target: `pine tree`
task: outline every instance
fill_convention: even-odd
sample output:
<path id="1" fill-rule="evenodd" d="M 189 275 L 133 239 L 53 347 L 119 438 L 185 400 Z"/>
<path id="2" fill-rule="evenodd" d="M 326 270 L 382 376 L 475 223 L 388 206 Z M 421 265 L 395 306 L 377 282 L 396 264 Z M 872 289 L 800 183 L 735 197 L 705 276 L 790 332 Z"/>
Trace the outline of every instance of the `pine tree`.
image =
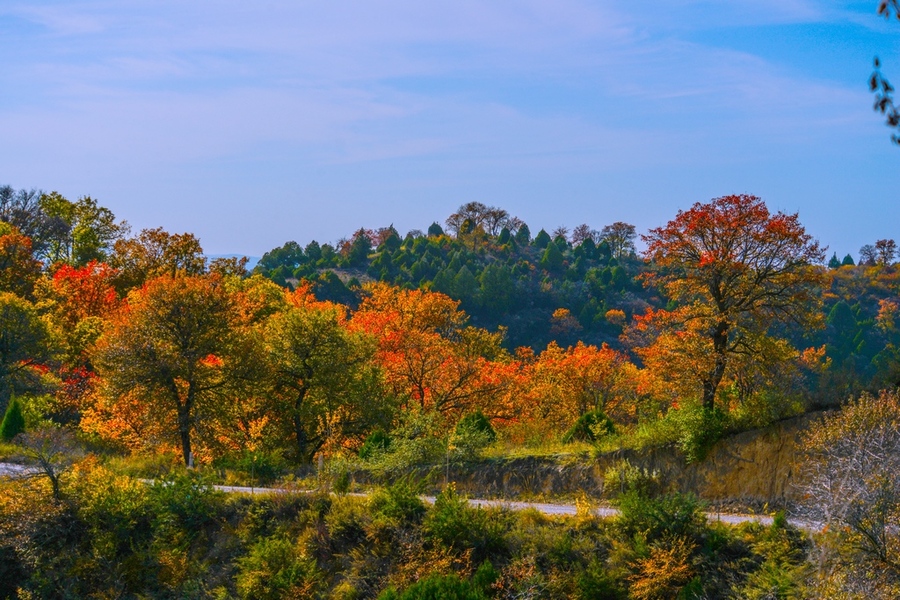
<path id="1" fill-rule="evenodd" d="M 543 229 L 541 229 L 534 239 L 534 246 L 541 249 L 546 248 L 550 244 L 552 240 L 548 233 Z"/>
<path id="2" fill-rule="evenodd" d="M 13 397 L 8 406 L 0 427 L 0 439 L 6 442 L 10 441 L 17 435 L 25 431 L 25 423 L 21 404 L 18 398 Z"/>
<path id="3" fill-rule="evenodd" d="M 829 268 L 834 269 L 838 268 L 842 265 L 838 258 L 835 252 L 829 261 L 828 266 Z"/>
<path id="4" fill-rule="evenodd" d="M 558 271 L 563 266 L 564 258 L 562 253 L 557 245 L 553 243 L 549 243 L 547 246 L 540 263 L 541 268 L 550 271 Z"/>

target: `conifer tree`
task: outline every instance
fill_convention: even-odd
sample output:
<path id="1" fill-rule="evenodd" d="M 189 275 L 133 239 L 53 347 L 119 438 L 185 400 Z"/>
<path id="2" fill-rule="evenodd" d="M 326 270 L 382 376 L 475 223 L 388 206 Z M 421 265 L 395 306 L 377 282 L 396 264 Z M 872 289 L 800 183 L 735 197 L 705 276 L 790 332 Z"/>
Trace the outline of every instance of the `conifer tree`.
<path id="1" fill-rule="evenodd" d="M 0 427 L 0 439 L 6 442 L 10 441 L 17 435 L 25 431 L 25 423 L 21 403 L 18 398 L 13 397 L 8 406 Z"/>

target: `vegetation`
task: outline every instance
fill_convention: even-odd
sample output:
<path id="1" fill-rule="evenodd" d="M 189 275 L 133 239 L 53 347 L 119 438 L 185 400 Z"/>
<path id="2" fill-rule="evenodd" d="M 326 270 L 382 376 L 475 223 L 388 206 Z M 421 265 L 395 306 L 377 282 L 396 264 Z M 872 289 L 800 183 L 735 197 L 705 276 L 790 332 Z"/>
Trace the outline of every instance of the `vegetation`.
<path id="1" fill-rule="evenodd" d="M 759 197 L 731 195 L 695 205 L 645 236 L 647 251 L 637 256 L 635 227 L 626 223 L 537 232 L 502 209 L 471 202 L 426 233 L 360 229 L 335 245 L 290 242 L 267 253 L 251 275 L 242 260 L 207 261 L 196 237 L 152 228 L 134 234 L 89 196 L 78 200 L 5 187 L 0 192 L 0 430 L 33 469 L 25 479 L 0 483 L 0 597 L 435 597 L 734 598 L 849 597 L 868 586 L 884 597 L 896 596 L 896 393 L 877 391 L 900 385 L 900 280 L 894 241 L 878 240 L 854 258 L 830 261 L 794 215 L 771 214 Z M 851 396 L 862 398 L 809 433 L 810 514 L 833 528 L 811 544 L 780 520 L 773 528 L 711 526 L 701 517 L 702 503 L 688 495 L 664 494 L 653 476 L 624 462 L 606 477 L 623 516 L 612 523 L 583 512 L 576 519 L 554 520 L 536 514 L 473 510 L 449 484 L 431 508 L 421 503 L 418 475 L 528 448 L 585 455 L 624 447 L 667 446 L 688 461 L 700 461 L 723 436 L 817 408 L 837 406 Z M 227 499 L 211 489 L 207 477 L 226 478 L 237 469 L 250 483 L 316 474 L 315 486 L 340 493 Z M 383 487 L 364 500 L 350 495 L 349 468 L 360 465 Z"/>

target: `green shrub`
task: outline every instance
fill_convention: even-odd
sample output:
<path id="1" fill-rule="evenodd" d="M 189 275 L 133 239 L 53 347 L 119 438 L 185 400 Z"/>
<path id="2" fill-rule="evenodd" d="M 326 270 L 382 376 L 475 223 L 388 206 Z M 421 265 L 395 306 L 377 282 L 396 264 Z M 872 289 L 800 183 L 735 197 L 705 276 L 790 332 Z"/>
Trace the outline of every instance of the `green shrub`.
<path id="1" fill-rule="evenodd" d="M 666 536 L 674 538 L 698 539 L 707 531 L 707 524 L 702 505 L 693 495 L 677 493 L 668 494 L 655 498 L 647 496 L 637 491 L 630 491 L 619 498 L 616 503 L 620 513 L 615 522 L 626 538 L 642 537 L 648 544 Z"/>
<path id="2" fill-rule="evenodd" d="M 675 418 L 679 425 L 679 434 L 678 445 L 689 463 L 702 461 L 712 447 L 727 431 L 729 424 L 729 415 L 718 407 L 710 409 L 698 405 L 683 408 L 675 411 Z"/>
<path id="3" fill-rule="evenodd" d="M 489 561 L 485 561 L 469 581 L 464 580 L 455 574 L 446 574 L 435 573 L 415 583 L 401 593 L 392 588 L 388 589 L 378 596 L 378 600 L 487 600 L 490 586 L 498 579 L 499 575 Z"/>
<path id="4" fill-rule="evenodd" d="M 634 466 L 624 458 L 608 468 L 604 474 L 604 495 L 608 498 L 613 499 L 630 492 L 636 492 L 646 497 L 652 497 L 658 495 L 661 491 L 661 484 L 658 473 Z"/>
<path id="5" fill-rule="evenodd" d="M 458 461 L 468 461 L 475 460 L 483 449 L 495 441 L 497 437 L 495 431 L 486 417 L 478 409 L 474 412 L 467 414 L 458 422 L 453 435 L 449 438 L 448 450 L 449 458 Z"/>
<path id="6" fill-rule="evenodd" d="M 238 570 L 236 578 L 236 587 L 241 598 L 257 600 L 278 599 L 288 597 L 308 597 L 318 577 L 315 560 L 305 556 L 297 544 L 284 537 L 263 538 L 253 545 L 248 554 L 237 561 Z"/>
<path id="7" fill-rule="evenodd" d="M 375 492 L 370 496 L 369 503 L 373 517 L 385 519 L 395 523 L 418 523 L 427 510 L 425 505 L 419 497 L 423 490 L 421 483 L 414 483 L 410 477 L 402 477 L 392 484 Z"/>
<path id="8" fill-rule="evenodd" d="M 20 400 L 14 396 L 10 401 L 0 426 L 0 439 L 6 442 L 12 441 L 15 436 L 25 431 L 25 421 Z"/>
<path id="9" fill-rule="evenodd" d="M 564 435 L 562 439 L 563 443 L 570 443 L 574 441 L 594 442 L 601 438 L 614 432 L 614 423 L 600 410 L 587 412 L 577 419 L 575 423 Z"/>
<path id="10" fill-rule="evenodd" d="M 359 451 L 358 455 L 361 459 L 366 460 L 370 459 L 380 453 L 386 452 L 390 449 L 391 441 L 391 437 L 381 429 L 376 429 L 367 437 Z"/>
<path id="11" fill-rule="evenodd" d="M 174 527 L 192 532 L 197 531 L 212 521 L 224 494 L 215 490 L 207 478 L 194 471 L 175 472 L 163 479 L 156 481 L 150 488 L 150 501 L 155 509 L 158 527 Z"/>
<path id="12" fill-rule="evenodd" d="M 471 549 L 474 559 L 486 558 L 504 550 L 505 544 L 502 528 L 505 524 L 505 519 L 498 519 L 498 512 L 489 513 L 483 509 L 470 507 L 465 497 L 459 496 L 451 483 L 436 498 L 434 506 L 428 511 L 423 522 L 423 528 L 426 538 L 445 548 L 461 551 Z"/>

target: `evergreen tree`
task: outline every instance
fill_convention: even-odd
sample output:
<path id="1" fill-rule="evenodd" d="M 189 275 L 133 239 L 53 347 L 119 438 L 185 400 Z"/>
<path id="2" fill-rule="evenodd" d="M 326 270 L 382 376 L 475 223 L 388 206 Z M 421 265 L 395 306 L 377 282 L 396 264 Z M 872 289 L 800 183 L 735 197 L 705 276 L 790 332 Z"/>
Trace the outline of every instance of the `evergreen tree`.
<path id="1" fill-rule="evenodd" d="M 543 249 L 546 248 L 550 244 L 552 240 L 548 233 L 543 229 L 541 229 L 535 238 L 533 243 L 535 247 Z"/>
<path id="2" fill-rule="evenodd" d="M 848 253 L 843 259 L 841 263 L 843 267 L 844 266 L 855 266 L 855 263 L 853 257 Z"/>
<path id="3" fill-rule="evenodd" d="M 549 243 L 548 244 L 540 262 L 541 268 L 553 272 L 559 271 L 562 267 L 564 262 L 564 257 L 557 244 Z"/>
<path id="4" fill-rule="evenodd" d="M 841 266 L 841 263 L 837 256 L 835 252 L 829 261 L 828 265 L 830 269 L 835 269 Z"/>
<path id="5" fill-rule="evenodd" d="M 10 441 L 17 435 L 25 431 L 25 423 L 21 404 L 18 398 L 13 397 L 8 406 L 0 427 L 0 439 L 6 442 Z"/>
<path id="6" fill-rule="evenodd" d="M 530 230 L 527 225 L 523 223 L 519 228 L 516 233 L 514 237 L 517 244 L 521 246 L 527 246 L 531 241 Z"/>
<path id="7" fill-rule="evenodd" d="M 444 235 L 444 232 L 442 228 L 437 222 L 433 222 L 429 227 L 427 233 L 428 237 L 438 237 Z"/>

